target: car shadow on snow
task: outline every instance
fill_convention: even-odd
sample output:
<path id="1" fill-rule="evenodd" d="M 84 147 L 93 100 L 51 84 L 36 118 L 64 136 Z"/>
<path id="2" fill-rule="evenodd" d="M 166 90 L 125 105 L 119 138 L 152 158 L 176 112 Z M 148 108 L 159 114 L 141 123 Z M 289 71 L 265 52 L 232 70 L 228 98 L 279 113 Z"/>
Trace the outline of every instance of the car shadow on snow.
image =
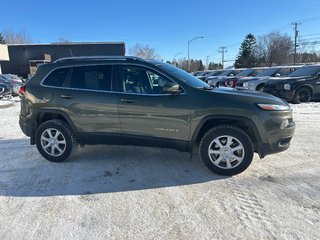
<path id="1" fill-rule="evenodd" d="M 0 196 L 22 196 L 20 197 L 42 196 L 78 195 L 129 191 L 170 187 L 195 184 L 216 180 L 220 180 L 226 177 L 216 175 L 209 171 L 201 161 L 195 152 L 191 159 L 189 153 L 183 153 L 175 150 L 130 146 L 107 146 L 103 145 L 93 146 L 87 146 L 77 151 L 68 161 L 60 163 L 53 163 L 46 160 L 39 154 L 35 146 L 31 146 L 28 139 L 12 139 L 10 140 L 0 140 Z"/>

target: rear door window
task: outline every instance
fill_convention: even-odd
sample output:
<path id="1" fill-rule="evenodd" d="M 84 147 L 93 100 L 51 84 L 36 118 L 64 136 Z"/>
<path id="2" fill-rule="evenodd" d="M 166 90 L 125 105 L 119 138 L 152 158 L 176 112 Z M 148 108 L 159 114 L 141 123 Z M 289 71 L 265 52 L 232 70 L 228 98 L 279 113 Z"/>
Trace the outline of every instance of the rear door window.
<path id="1" fill-rule="evenodd" d="M 69 80 L 67 80 L 71 82 L 67 84 L 70 88 L 79 89 L 94 90 L 107 91 L 111 91 L 112 71 L 112 66 L 110 65 L 98 65 L 94 66 L 86 66 L 76 67 L 72 68 L 72 72 Z"/>

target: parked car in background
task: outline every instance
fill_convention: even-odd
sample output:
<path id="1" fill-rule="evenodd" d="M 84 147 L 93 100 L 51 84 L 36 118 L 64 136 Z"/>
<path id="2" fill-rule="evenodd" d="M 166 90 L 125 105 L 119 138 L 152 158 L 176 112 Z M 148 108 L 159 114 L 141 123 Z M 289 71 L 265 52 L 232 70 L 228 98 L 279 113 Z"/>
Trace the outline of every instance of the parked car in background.
<path id="1" fill-rule="evenodd" d="M 311 65 L 309 66 L 305 66 L 293 72 L 286 77 L 270 78 L 266 83 L 263 91 L 271 94 L 281 98 L 288 102 L 297 103 L 308 102 L 312 100 L 320 100 L 320 65 Z"/>
<path id="2" fill-rule="evenodd" d="M 264 86 L 270 77 L 276 77 L 287 76 L 287 75 L 301 67 L 302 66 L 286 66 L 284 67 L 281 66 L 277 67 L 264 68 L 265 70 L 260 72 L 254 77 L 247 77 L 243 78 L 238 81 L 236 86 L 258 91 L 263 91 Z"/>
<path id="3" fill-rule="evenodd" d="M 22 81 L 17 75 L 9 74 L 0 74 L 0 83 L 6 84 L 10 87 L 12 96 L 18 96 L 19 94 L 19 87 L 23 85 Z"/>
<path id="4" fill-rule="evenodd" d="M 208 84 L 212 86 L 216 86 L 219 85 L 220 82 L 223 82 L 229 78 L 227 77 L 232 77 L 238 74 L 244 70 L 246 69 L 228 69 L 230 70 L 226 70 L 219 75 L 215 76 L 208 77 L 207 80 L 206 78 Z"/>
<path id="5" fill-rule="evenodd" d="M 204 79 L 200 79 L 202 80 L 207 83 L 208 83 L 208 80 L 212 77 L 213 77 L 217 76 L 221 74 L 226 70 L 221 70 L 223 69 L 219 70 L 214 70 L 210 72 L 210 73 L 206 75 Z"/>
<path id="6" fill-rule="evenodd" d="M 206 79 L 210 76 L 214 76 L 218 74 L 218 75 L 221 74 L 221 71 L 215 70 L 211 70 L 209 71 L 205 71 L 201 73 L 203 74 L 199 74 L 196 76 L 194 76 L 201 80 L 205 82 L 206 82 Z"/>
<path id="7" fill-rule="evenodd" d="M 212 71 L 199 71 L 201 72 L 197 72 L 195 76 L 194 74 L 194 76 L 201 80 L 203 80 L 206 76 L 206 75 L 210 73 Z"/>
<path id="8" fill-rule="evenodd" d="M 0 83 L 0 99 L 1 99 L 7 96 L 11 95 L 11 90 L 9 85 L 4 83 Z"/>
<path id="9" fill-rule="evenodd" d="M 239 80 L 239 79 L 250 76 L 256 76 L 262 70 L 253 68 L 249 68 L 242 71 L 235 76 L 232 77 L 228 77 L 225 81 L 220 81 L 219 84 L 221 86 L 225 86 L 234 88 L 235 86 L 236 88 L 237 83 Z"/>
<path id="10" fill-rule="evenodd" d="M 197 76 L 203 75 L 201 74 L 205 71 L 197 71 L 193 73 L 192 74 L 192 75 Z"/>

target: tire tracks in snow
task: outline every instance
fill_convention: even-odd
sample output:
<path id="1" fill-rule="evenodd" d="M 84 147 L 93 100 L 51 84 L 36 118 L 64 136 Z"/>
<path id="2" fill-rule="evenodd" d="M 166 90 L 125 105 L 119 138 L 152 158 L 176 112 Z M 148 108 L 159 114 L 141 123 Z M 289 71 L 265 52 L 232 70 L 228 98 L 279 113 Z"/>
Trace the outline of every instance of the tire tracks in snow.
<path id="1" fill-rule="evenodd" d="M 232 211 L 231 215 L 232 214 L 237 216 L 241 223 L 242 227 L 248 230 L 251 236 L 255 236 L 259 239 L 277 239 L 277 234 L 275 234 L 277 228 L 274 224 L 271 217 L 266 210 L 262 203 L 252 190 L 247 189 L 238 182 L 242 180 L 238 178 L 236 180 L 234 177 L 226 180 L 225 182 L 230 190 L 232 194 L 233 201 L 229 202 L 224 202 L 224 207 L 226 211 Z M 264 234 L 257 237 L 257 233 Z"/>

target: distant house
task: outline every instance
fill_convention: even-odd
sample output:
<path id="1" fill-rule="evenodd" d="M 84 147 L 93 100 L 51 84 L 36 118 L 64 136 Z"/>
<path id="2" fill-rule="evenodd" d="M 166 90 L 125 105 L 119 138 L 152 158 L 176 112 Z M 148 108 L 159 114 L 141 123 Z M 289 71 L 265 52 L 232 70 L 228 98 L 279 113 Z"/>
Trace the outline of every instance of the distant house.
<path id="1" fill-rule="evenodd" d="M 0 64 L 2 68 L 2 73 L 9 73 L 16 74 L 25 78 L 30 74 L 34 74 L 39 64 L 47 63 L 64 57 L 81 56 L 118 56 L 125 55 L 125 44 L 122 42 L 101 42 L 79 43 L 74 43 L 69 42 L 65 43 L 41 44 L 11 44 L 7 45 L 10 61 L 2 61 L 0 58 Z"/>

